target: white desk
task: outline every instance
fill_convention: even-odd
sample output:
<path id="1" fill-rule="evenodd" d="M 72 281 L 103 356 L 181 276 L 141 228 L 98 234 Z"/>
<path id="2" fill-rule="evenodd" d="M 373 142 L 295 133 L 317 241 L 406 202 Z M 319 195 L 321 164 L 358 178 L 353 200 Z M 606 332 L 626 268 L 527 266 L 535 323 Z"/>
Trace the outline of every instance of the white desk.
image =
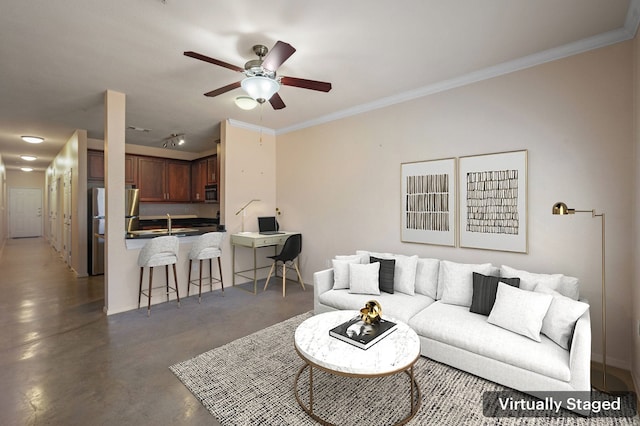
<path id="1" fill-rule="evenodd" d="M 257 294 L 257 270 L 260 269 L 268 268 L 272 265 L 257 267 L 257 248 L 274 246 L 275 250 L 275 254 L 277 254 L 278 246 L 282 246 L 290 236 L 300 234 L 299 232 L 293 232 L 281 231 L 282 233 L 270 235 L 264 235 L 257 232 L 242 232 L 230 235 L 230 241 L 232 248 L 232 285 L 236 286 L 235 281 L 236 275 L 248 279 L 253 280 L 253 293 Z M 253 249 L 253 268 L 236 272 L 235 252 L 236 246 L 251 248 Z M 253 271 L 253 277 L 242 274 Z"/>

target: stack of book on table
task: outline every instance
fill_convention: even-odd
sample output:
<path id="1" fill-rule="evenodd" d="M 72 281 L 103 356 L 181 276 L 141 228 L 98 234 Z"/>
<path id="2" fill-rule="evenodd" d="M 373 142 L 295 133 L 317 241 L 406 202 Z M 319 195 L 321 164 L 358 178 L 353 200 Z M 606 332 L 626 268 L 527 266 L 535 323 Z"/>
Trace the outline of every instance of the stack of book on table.
<path id="1" fill-rule="evenodd" d="M 336 338 L 353 345 L 361 349 L 366 350 L 396 330 L 396 323 L 382 319 L 377 324 L 366 324 L 359 316 L 355 318 L 339 325 L 333 328 L 329 331 L 330 336 Z"/>

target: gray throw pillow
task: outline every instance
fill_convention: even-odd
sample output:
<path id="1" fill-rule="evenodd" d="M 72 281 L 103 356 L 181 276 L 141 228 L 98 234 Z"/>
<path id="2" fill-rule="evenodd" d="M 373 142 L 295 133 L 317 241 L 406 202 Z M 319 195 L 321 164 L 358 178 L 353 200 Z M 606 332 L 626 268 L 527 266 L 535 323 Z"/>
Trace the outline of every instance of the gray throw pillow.
<path id="1" fill-rule="evenodd" d="M 384 292 L 394 294 L 394 283 L 395 263 L 395 259 L 381 259 L 370 255 L 370 263 L 380 263 L 379 276 L 379 289 Z"/>
<path id="2" fill-rule="evenodd" d="M 498 283 L 501 282 L 518 288 L 520 283 L 520 278 L 504 278 L 493 276 L 488 276 L 474 272 L 473 275 L 473 291 L 472 302 L 470 308 L 470 312 L 481 314 L 487 316 L 489 315 L 494 305 L 497 293 Z"/>

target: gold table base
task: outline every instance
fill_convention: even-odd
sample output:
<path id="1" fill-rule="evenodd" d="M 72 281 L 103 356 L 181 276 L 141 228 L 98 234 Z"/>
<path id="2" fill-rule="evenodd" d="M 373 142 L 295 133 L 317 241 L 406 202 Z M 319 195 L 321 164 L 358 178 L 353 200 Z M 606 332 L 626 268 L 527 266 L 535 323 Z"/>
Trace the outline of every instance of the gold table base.
<path id="1" fill-rule="evenodd" d="M 294 391 L 297 402 L 309 416 L 324 426 L 335 426 L 334 424 L 326 421 L 313 411 L 313 366 L 307 362 L 299 369 L 294 381 Z M 398 373 L 404 372 L 410 378 L 410 403 L 411 409 L 408 416 L 398 421 L 393 426 L 404 425 L 414 417 L 421 405 L 421 395 L 420 390 L 414 375 L 413 364 L 406 369 L 399 371 Z M 309 370 L 309 406 L 305 405 L 305 403 L 300 397 L 298 389 L 298 383 L 300 376 L 307 367 Z M 362 376 L 353 375 L 339 374 L 341 376 L 357 378 Z M 331 371 L 323 368 L 322 370 L 332 374 Z M 373 376 L 363 376 L 369 378 Z"/>

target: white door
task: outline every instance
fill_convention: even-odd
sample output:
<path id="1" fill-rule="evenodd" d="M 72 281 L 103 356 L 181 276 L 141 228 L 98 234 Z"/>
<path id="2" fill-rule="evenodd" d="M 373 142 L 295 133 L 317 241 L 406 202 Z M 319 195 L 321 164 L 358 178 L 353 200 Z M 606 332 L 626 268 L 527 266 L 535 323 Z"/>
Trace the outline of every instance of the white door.
<path id="1" fill-rule="evenodd" d="M 9 188 L 9 208 L 10 238 L 38 237 L 42 236 L 42 193 L 41 189 L 33 188 Z"/>
<path id="2" fill-rule="evenodd" d="M 63 222 L 64 226 L 63 233 L 64 247 L 63 252 L 63 256 L 66 262 L 70 266 L 71 264 L 71 249 L 72 245 L 71 224 L 72 217 L 71 216 L 71 203 L 72 199 L 71 194 L 71 185 L 72 181 L 71 176 L 72 171 L 70 170 L 64 173 L 64 192 L 63 196 L 64 200 Z"/>

